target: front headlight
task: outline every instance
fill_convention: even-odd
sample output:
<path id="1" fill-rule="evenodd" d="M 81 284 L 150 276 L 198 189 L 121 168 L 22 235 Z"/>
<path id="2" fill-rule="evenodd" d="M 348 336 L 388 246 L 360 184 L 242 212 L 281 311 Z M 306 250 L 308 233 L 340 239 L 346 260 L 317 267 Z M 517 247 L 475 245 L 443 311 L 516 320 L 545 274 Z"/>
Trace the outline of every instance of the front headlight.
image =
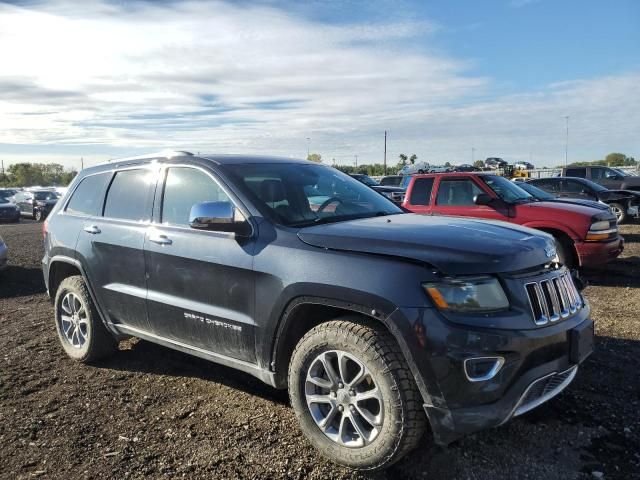
<path id="1" fill-rule="evenodd" d="M 593 241 L 606 240 L 611 238 L 611 234 L 617 234 L 617 227 L 611 228 L 609 220 L 602 220 L 600 221 L 596 221 L 591 225 L 589 230 L 587 233 L 585 240 L 589 241 Z"/>
<path id="2" fill-rule="evenodd" d="M 503 289 L 497 279 L 492 277 L 478 277 L 470 279 L 455 279 L 438 282 L 424 283 L 422 286 L 438 308 L 449 311 L 465 313 L 498 311 L 509 308 L 509 302 Z"/>

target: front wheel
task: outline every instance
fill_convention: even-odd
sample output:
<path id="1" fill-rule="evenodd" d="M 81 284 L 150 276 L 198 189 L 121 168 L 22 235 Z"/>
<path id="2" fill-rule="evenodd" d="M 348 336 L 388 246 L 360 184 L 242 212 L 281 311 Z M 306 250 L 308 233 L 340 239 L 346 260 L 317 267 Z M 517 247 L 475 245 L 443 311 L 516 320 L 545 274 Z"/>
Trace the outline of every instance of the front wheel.
<path id="1" fill-rule="evenodd" d="M 572 246 L 568 242 L 568 241 L 562 238 L 554 237 L 555 246 L 558 259 L 558 262 L 563 265 L 570 269 L 574 268 L 575 264 L 574 257 L 572 253 Z"/>
<path id="2" fill-rule="evenodd" d="M 36 210 L 34 213 L 34 219 L 39 222 L 43 220 L 43 212 L 40 210 Z"/>
<path id="3" fill-rule="evenodd" d="M 289 391 L 291 402 L 303 432 L 312 444 L 326 457 L 335 462 L 355 469 L 372 471 L 386 468 L 401 458 L 418 443 L 425 429 L 426 417 L 421 406 L 421 398 L 403 355 L 393 337 L 384 328 L 357 323 L 358 318 L 324 323 L 310 330 L 296 346 L 289 368 Z"/>
<path id="4" fill-rule="evenodd" d="M 627 214 L 626 210 L 623 205 L 622 205 L 618 203 L 610 203 L 609 206 L 611 211 L 616 217 L 617 223 L 620 224 L 624 223 L 627 219 Z"/>

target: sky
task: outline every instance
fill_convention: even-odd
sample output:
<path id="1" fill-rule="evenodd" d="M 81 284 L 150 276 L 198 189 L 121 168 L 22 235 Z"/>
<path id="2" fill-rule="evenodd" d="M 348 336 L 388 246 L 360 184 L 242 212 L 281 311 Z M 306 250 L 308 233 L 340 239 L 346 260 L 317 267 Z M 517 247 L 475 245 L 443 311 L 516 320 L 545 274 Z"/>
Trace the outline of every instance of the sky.
<path id="1" fill-rule="evenodd" d="M 596 160 L 615 150 L 640 159 L 640 2 L 633 0 L 473 0 L 411 1 L 407 0 L 213 1 L 157 1 L 53 0 L 0 3 L 0 157 L 6 166 L 19 161 L 58 162 L 72 169 L 116 158 L 171 149 L 205 153 L 241 153 L 305 157 L 308 151 L 321 154 L 325 163 L 354 164 L 383 162 L 384 130 L 388 131 L 388 164 L 395 164 L 401 152 L 433 164 L 458 164 L 493 156 L 545 166 L 564 164 L 567 119 L 569 115 L 568 161 Z"/>

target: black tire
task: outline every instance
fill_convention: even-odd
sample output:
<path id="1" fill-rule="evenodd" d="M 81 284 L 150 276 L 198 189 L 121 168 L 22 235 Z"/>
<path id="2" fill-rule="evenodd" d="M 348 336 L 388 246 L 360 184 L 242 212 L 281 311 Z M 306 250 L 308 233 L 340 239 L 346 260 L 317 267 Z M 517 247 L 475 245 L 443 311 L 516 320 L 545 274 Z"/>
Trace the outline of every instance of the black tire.
<path id="1" fill-rule="evenodd" d="M 572 247 L 567 239 L 560 237 L 554 236 L 555 246 L 560 265 L 561 264 L 570 269 L 575 268 L 575 261 Z"/>
<path id="2" fill-rule="evenodd" d="M 321 324 L 309 331 L 300 341 L 294 351 L 289 368 L 288 382 L 290 399 L 302 431 L 314 447 L 330 460 L 354 469 L 371 471 L 383 469 L 396 462 L 417 445 L 425 430 L 426 416 L 422 408 L 421 398 L 405 359 L 393 337 L 383 327 L 365 324 L 358 318 L 344 318 Z M 382 401 L 378 413 L 382 413 L 381 424 L 369 443 L 362 446 L 350 447 L 341 444 L 325 435 L 312 415 L 311 408 L 307 403 L 306 390 L 309 386 L 307 376 L 323 354 L 331 354 L 335 351 L 346 353 L 366 366 L 370 379 L 336 390 L 337 396 L 330 388 L 329 395 L 336 399 L 336 404 L 348 398 L 350 412 L 336 413 L 340 425 L 348 421 L 340 420 L 343 416 L 349 419 L 352 431 L 356 431 L 355 425 L 351 419 L 359 414 L 353 406 L 360 402 L 346 394 L 359 389 L 363 383 L 365 388 L 372 384 L 377 387 Z M 365 417 L 359 416 L 360 426 Z M 356 438 L 364 438 L 356 433 Z M 334 408 L 327 406 L 325 410 Z"/>
<path id="3" fill-rule="evenodd" d="M 616 217 L 617 221 L 617 224 L 621 224 L 625 222 L 626 222 L 628 216 L 627 213 L 626 208 L 621 204 L 617 203 L 613 202 L 615 203 L 610 203 L 609 206 L 612 212 Z"/>
<path id="4" fill-rule="evenodd" d="M 418 174 L 424 174 L 425 172 L 424 170 L 420 169 L 419 171 L 418 169 Z"/>
<path id="5" fill-rule="evenodd" d="M 65 278 L 58 287 L 54 302 L 56 331 L 63 348 L 69 357 L 79 362 L 89 363 L 112 354 L 117 349 L 117 343 L 111 334 L 106 329 L 95 307 L 82 276 L 77 275 Z M 69 293 L 77 299 L 82 308 L 77 310 L 81 313 L 84 308 L 84 328 L 78 327 L 79 331 L 75 338 L 78 339 L 78 345 L 74 345 L 73 341 L 69 339 L 65 333 L 65 326 L 69 326 L 69 330 L 76 327 L 70 326 L 70 322 L 63 319 L 70 317 L 64 309 L 69 309 L 69 303 L 64 303 Z M 84 343 L 79 342 L 80 335 L 85 339 Z"/>
<path id="6" fill-rule="evenodd" d="M 43 214 L 41 210 L 36 210 L 33 215 L 34 220 L 38 221 L 39 222 L 43 220 Z"/>

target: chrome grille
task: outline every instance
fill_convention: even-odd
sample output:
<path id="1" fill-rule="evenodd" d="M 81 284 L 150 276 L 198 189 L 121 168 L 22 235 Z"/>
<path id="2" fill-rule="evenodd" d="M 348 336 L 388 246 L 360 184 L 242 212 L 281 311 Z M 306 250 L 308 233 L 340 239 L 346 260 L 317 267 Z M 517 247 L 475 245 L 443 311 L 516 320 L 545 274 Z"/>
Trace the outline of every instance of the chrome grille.
<path id="1" fill-rule="evenodd" d="M 563 372 L 550 374 L 533 382 L 527 389 L 518 403 L 514 412 L 514 416 L 520 415 L 540 405 L 558 394 L 572 381 L 576 374 L 578 366 L 574 366 Z"/>
<path id="2" fill-rule="evenodd" d="M 550 322 L 554 322 L 567 317 L 573 314 L 583 306 L 580 295 L 577 290 L 569 273 L 566 272 L 558 276 L 537 281 L 526 283 L 525 288 L 529 301 L 534 321 L 536 325 L 544 325 Z"/>

